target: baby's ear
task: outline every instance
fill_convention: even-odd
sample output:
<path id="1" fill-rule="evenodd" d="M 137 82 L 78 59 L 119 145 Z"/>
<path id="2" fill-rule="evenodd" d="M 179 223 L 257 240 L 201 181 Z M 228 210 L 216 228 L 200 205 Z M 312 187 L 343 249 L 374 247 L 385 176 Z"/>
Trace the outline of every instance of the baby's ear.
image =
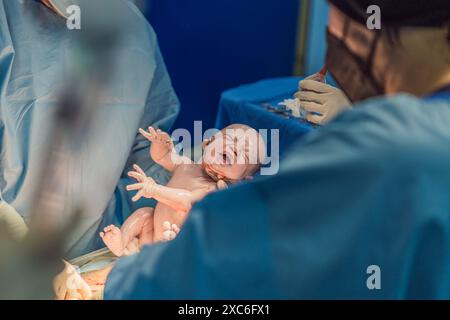
<path id="1" fill-rule="evenodd" d="M 204 139 L 202 143 L 202 147 L 203 149 L 210 144 L 210 143 L 214 141 L 215 137 L 216 136 L 211 136 L 210 138 L 206 139 Z"/>
<path id="2" fill-rule="evenodd" d="M 203 140 L 202 145 L 202 149 L 205 149 L 212 141 L 211 137 L 210 139 L 207 139 Z"/>

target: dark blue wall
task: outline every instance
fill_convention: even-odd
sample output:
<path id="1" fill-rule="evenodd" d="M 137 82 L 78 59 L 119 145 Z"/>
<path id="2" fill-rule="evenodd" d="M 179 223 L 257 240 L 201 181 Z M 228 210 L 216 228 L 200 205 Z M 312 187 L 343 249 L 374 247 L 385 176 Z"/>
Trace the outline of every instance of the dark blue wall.
<path id="1" fill-rule="evenodd" d="M 147 7 L 146 15 L 158 35 L 161 48 L 176 91 L 181 101 L 181 113 L 175 127 L 192 129 L 194 120 L 203 120 L 204 129 L 213 127 L 220 95 L 226 89 L 263 79 L 291 75 L 294 67 L 295 47 L 299 0 L 152 0 Z"/>

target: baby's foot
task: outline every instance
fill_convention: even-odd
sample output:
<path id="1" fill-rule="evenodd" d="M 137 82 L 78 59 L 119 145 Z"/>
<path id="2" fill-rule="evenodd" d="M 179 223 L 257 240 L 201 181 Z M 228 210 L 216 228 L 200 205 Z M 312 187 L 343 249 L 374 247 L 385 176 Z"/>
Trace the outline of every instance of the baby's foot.
<path id="1" fill-rule="evenodd" d="M 123 255 L 123 248 L 121 230 L 117 227 L 113 225 L 110 225 L 104 228 L 104 232 L 100 232 L 100 236 L 103 240 L 112 253 L 119 257 Z"/>
<path id="2" fill-rule="evenodd" d="M 177 236 L 180 231 L 180 229 L 176 224 L 172 224 L 168 221 L 165 221 L 163 224 L 163 230 L 164 228 L 163 237 L 163 241 L 169 241 L 173 240 Z"/>

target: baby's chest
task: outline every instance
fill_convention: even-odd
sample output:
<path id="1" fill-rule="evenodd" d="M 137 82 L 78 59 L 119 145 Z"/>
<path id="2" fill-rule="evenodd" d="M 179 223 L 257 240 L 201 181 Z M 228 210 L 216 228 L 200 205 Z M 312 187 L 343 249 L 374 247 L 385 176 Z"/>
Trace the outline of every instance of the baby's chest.
<path id="1" fill-rule="evenodd" d="M 172 177 L 167 185 L 168 187 L 179 188 L 185 189 L 191 191 L 199 189 L 215 187 L 217 183 L 209 177 L 205 175 L 201 167 L 197 165 L 185 165 L 181 166 L 174 171 Z"/>

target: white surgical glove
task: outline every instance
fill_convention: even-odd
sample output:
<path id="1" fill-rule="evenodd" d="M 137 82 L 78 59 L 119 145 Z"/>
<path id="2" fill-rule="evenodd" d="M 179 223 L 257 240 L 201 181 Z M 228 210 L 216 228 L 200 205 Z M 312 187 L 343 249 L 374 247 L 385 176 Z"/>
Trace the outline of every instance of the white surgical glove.
<path id="1" fill-rule="evenodd" d="M 65 267 L 63 271 L 54 278 L 53 285 L 57 301 L 58 300 L 90 300 L 92 297 L 92 292 L 89 286 L 82 278 L 74 266 L 65 261 L 64 260 Z"/>
<path id="2" fill-rule="evenodd" d="M 316 124 L 324 124 L 330 121 L 345 110 L 351 108 L 351 103 L 342 91 L 339 89 L 321 82 L 306 79 L 299 82 L 299 92 L 296 93 L 296 98 L 300 100 L 301 108 L 307 111 L 306 120 Z"/>

